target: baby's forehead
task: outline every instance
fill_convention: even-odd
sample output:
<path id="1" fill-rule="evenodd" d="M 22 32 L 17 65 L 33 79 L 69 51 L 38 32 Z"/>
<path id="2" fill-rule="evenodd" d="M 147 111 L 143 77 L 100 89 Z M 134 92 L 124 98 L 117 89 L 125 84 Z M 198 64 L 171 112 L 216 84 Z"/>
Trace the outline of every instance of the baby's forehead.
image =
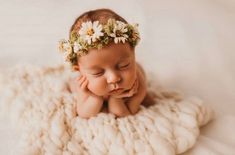
<path id="1" fill-rule="evenodd" d="M 123 57 L 124 56 L 117 58 L 115 56 L 114 60 L 113 58 L 104 60 L 97 59 L 93 61 L 88 61 L 84 62 L 84 61 L 81 63 L 79 63 L 80 67 L 86 70 L 96 70 L 106 68 L 114 68 L 125 63 L 128 63 L 134 60 L 133 59 L 131 56 L 127 56 Z"/>
<path id="2" fill-rule="evenodd" d="M 125 62 L 131 59 L 131 56 L 121 56 L 121 57 L 113 59 L 109 60 L 110 59 L 106 59 L 106 61 L 97 59 L 98 60 L 92 61 L 88 61 L 84 63 L 84 61 L 81 63 L 79 64 L 81 65 L 85 68 L 88 69 L 92 69 L 101 68 L 105 66 L 112 65 L 116 65 L 120 63 Z"/>
<path id="3" fill-rule="evenodd" d="M 85 68 L 97 68 L 101 66 L 108 66 L 112 65 L 113 66 L 124 61 L 130 60 L 134 60 L 134 49 L 130 48 L 129 44 L 110 44 L 110 45 L 100 49 L 93 49 L 89 50 L 87 54 L 80 57 L 78 60 L 79 65 Z"/>

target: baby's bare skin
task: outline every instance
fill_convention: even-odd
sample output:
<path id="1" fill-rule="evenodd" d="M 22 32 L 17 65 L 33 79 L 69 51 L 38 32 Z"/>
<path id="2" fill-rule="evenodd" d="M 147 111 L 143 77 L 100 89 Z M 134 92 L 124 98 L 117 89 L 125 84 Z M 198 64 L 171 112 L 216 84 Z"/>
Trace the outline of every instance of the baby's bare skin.
<path id="1" fill-rule="evenodd" d="M 121 93 L 121 94 L 114 96 L 104 96 L 100 97 L 94 94 L 87 88 L 88 82 L 88 81 L 85 76 L 81 76 L 74 81 L 70 81 L 70 87 L 71 91 L 77 93 L 77 112 L 81 117 L 88 118 L 94 116 L 95 116 L 100 112 L 112 113 L 119 117 L 127 116 L 128 115 L 137 113 L 140 105 L 144 99 L 146 95 L 146 79 L 145 74 L 142 68 L 138 63 L 136 66 L 137 71 L 136 74 L 137 74 L 135 82 L 130 90 Z M 107 106 L 104 105 L 105 102 L 108 102 Z"/>
<path id="2" fill-rule="evenodd" d="M 110 96 L 110 98 L 108 104 L 108 112 L 110 112 L 116 115 L 117 116 L 121 116 L 119 117 L 126 116 L 132 114 L 134 114 L 138 112 L 140 104 L 141 104 L 144 99 L 146 95 L 146 78 L 143 70 L 140 65 L 137 64 L 137 78 L 135 82 L 132 90 L 129 91 L 131 92 L 124 93 L 117 97 L 118 96 Z"/>
<path id="3" fill-rule="evenodd" d="M 112 113 L 119 117 L 125 116 L 137 113 L 139 109 L 140 105 L 143 101 L 146 95 L 146 79 L 144 71 L 140 65 L 136 63 L 135 56 L 135 49 L 131 47 L 128 43 L 119 44 L 111 43 L 106 46 L 100 49 L 90 49 L 86 55 L 79 57 L 78 61 L 76 66 L 74 66 L 77 71 L 79 71 L 81 76 L 76 79 L 75 83 L 71 84 L 73 88 L 75 87 L 73 92 L 78 93 L 77 98 L 78 102 L 77 107 L 77 112 L 79 116 L 86 118 L 90 117 L 95 116 L 100 112 L 107 112 Z"/>

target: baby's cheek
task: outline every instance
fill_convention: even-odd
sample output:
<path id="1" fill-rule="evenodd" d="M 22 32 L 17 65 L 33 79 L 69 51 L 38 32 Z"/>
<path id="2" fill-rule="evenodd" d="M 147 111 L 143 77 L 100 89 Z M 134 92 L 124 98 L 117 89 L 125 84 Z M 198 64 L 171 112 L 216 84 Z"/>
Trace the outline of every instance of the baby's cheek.
<path id="1" fill-rule="evenodd" d="M 105 93 L 105 88 L 106 88 L 104 84 L 101 80 L 97 80 L 91 79 L 93 80 L 89 80 L 88 87 L 89 90 L 96 95 L 101 96 L 103 96 Z"/>

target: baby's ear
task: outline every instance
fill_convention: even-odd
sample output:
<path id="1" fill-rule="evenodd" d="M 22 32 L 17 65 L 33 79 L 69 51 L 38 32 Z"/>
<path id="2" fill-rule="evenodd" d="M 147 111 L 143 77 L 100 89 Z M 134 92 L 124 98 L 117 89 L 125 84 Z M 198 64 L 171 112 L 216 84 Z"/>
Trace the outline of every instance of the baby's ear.
<path id="1" fill-rule="evenodd" d="M 80 71 L 80 69 L 78 65 L 74 65 L 73 68 L 75 71 Z"/>

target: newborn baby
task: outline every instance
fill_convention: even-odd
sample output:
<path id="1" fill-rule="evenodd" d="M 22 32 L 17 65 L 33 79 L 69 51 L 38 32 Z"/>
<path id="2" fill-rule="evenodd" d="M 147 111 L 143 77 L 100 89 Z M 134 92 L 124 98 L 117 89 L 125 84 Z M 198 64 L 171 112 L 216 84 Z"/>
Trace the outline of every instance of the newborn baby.
<path id="1" fill-rule="evenodd" d="M 95 116 L 100 112 L 109 112 L 114 114 L 119 117 L 137 113 L 141 104 L 146 96 L 146 79 L 145 74 L 140 65 L 135 62 L 135 46 L 138 42 L 139 38 L 139 34 L 136 27 L 129 24 L 121 17 L 112 11 L 107 9 L 99 9 L 86 12 L 77 18 L 70 31 L 70 40 L 68 41 L 62 40 L 60 48 L 68 53 L 67 60 L 70 61 L 74 70 L 80 73 L 80 76 L 70 82 L 70 89 L 72 92 L 77 94 L 77 111 L 78 115 L 84 118 Z"/>

